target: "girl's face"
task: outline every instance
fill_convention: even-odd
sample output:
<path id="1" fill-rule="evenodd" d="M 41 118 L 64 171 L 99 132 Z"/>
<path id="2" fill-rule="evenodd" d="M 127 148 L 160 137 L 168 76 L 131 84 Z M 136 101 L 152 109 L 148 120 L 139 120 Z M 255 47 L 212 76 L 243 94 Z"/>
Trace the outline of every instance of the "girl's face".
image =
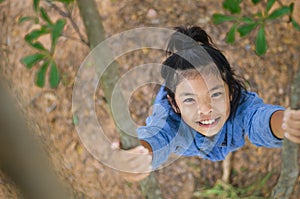
<path id="1" fill-rule="evenodd" d="M 198 132 L 206 136 L 210 137 L 216 135 L 221 129 L 228 118 L 230 114 L 230 98 L 228 86 L 222 79 L 213 74 L 209 75 L 205 75 L 201 76 L 200 74 L 188 79 L 186 78 L 179 83 L 176 88 L 175 96 L 175 100 L 177 104 L 182 118 L 187 124 Z"/>

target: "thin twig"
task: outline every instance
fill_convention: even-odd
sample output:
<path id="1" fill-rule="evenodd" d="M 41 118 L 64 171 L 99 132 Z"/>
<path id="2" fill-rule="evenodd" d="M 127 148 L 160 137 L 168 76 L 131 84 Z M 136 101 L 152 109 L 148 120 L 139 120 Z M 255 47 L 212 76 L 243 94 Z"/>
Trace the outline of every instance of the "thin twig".
<path id="1" fill-rule="evenodd" d="M 89 45 L 88 41 L 85 40 L 79 29 L 79 28 L 71 16 L 67 17 L 69 18 L 72 25 L 72 26 L 79 36 L 80 40 L 88 46 L 89 46 Z"/>
<path id="2" fill-rule="evenodd" d="M 67 9 L 66 4 L 64 4 L 65 11 L 66 9 L 67 11 L 67 19 L 68 17 L 74 29 L 78 34 L 80 38 L 80 40 L 86 44 L 88 46 L 89 46 L 89 42 L 85 40 L 83 35 L 81 33 L 78 26 L 75 22 L 72 17 L 72 15 L 68 8 Z"/>
<path id="3" fill-rule="evenodd" d="M 59 7 L 49 0 L 46 0 L 47 3 L 49 3 L 49 5 L 53 8 L 62 16 L 69 19 L 71 23 L 71 24 L 75 31 L 78 35 L 80 39 L 80 41 L 87 45 L 88 46 L 89 46 L 89 42 L 85 40 L 83 35 L 81 33 L 78 26 L 73 19 L 70 12 L 69 11 L 66 7 L 64 8 L 68 11 L 64 11 L 61 9 Z"/>
<path id="4" fill-rule="evenodd" d="M 62 10 L 55 4 L 51 1 L 49 0 L 45 0 L 49 5 L 57 11 L 60 15 L 64 17 L 68 17 L 68 13 L 67 13 Z"/>
<path id="5" fill-rule="evenodd" d="M 66 38 L 71 40 L 83 42 L 82 40 L 77 38 L 78 37 L 75 37 L 62 33 L 62 36 Z"/>

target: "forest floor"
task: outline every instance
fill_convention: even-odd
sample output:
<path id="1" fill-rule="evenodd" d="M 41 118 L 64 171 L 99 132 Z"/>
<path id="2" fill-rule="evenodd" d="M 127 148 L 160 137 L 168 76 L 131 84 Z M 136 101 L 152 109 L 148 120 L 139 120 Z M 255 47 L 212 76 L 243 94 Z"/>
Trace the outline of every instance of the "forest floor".
<path id="1" fill-rule="evenodd" d="M 62 81 L 57 89 L 50 89 L 49 84 L 44 88 L 39 88 L 34 85 L 34 77 L 35 69 L 28 70 L 18 61 L 25 56 L 35 52 L 24 41 L 24 35 L 37 26 L 30 23 L 19 24 L 18 19 L 22 16 L 33 14 L 31 1 L 8 0 L 0 5 L 2 40 L 1 46 L 7 51 L 8 65 L 1 70 L 9 87 L 16 98 L 26 117 L 31 119 L 38 127 L 37 137 L 41 139 L 45 149 L 49 155 L 54 169 L 60 178 L 74 189 L 89 198 L 117 199 L 115 198 L 134 199 L 144 198 L 137 183 L 129 183 L 121 178 L 118 172 L 97 161 L 84 147 L 76 131 L 72 113 L 72 97 L 73 85 L 77 70 L 89 52 L 88 47 L 80 42 L 65 38 L 59 40 L 58 47 L 55 55 L 62 75 Z M 273 23 L 266 27 L 266 31 L 269 49 L 264 56 L 258 57 L 254 51 L 254 35 L 244 38 L 237 38 L 237 42 L 233 45 L 226 44 L 224 40 L 230 24 L 214 25 L 211 20 L 213 14 L 217 12 L 224 12 L 221 1 L 217 0 L 177 1 L 162 0 L 158 1 L 142 0 L 115 1 L 110 0 L 96 0 L 102 18 L 107 37 L 128 30 L 139 27 L 170 27 L 193 24 L 203 27 L 226 56 L 238 75 L 243 76 L 248 82 L 252 91 L 258 92 L 266 103 L 276 104 L 288 107 L 291 78 L 299 60 L 300 51 L 299 47 L 300 35 L 287 23 Z M 268 197 L 279 176 L 281 161 L 281 149 L 268 149 L 254 146 L 248 142 L 243 148 L 233 153 L 230 180 L 232 187 L 227 189 L 237 192 L 241 197 L 264 198 Z M 205 198 L 198 195 L 217 184 L 222 175 L 222 162 L 212 162 L 193 157 L 182 157 L 168 166 L 155 172 L 164 197 L 169 199 Z M 142 125 L 147 117 L 153 94 L 152 86 L 144 86 L 135 92 L 132 96 L 129 108 L 133 119 L 137 124 Z M 121 74 L 130 69 L 145 63 L 161 63 L 162 53 L 142 50 L 124 55 L 119 59 Z M 107 113 L 100 88 L 95 102 L 98 119 L 105 125 L 107 136 L 111 141 L 117 139 L 112 123 L 107 117 Z M 0 173 L 0 198 L 17 198 L 16 187 L 5 174 Z M 72 14 L 81 31 L 85 31 L 76 6 Z M 300 176 L 293 191 L 293 199 L 300 195 Z M 68 22 L 65 31 L 67 35 L 78 36 Z M 48 38 L 42 38 L 44 42 L 49 43 Z M 55 10 L 49 10 L 55 16 Z"/>

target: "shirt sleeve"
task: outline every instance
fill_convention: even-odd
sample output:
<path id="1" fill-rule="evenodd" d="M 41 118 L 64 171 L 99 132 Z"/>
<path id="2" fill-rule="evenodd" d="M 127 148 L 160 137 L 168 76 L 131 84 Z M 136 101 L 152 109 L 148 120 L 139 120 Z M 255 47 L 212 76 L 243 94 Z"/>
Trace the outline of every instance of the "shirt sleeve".
<path id="1" fill-rule="evenodd" d="M 173 150 L 173 141 L 175 138 L 178 127 L 178 123 L 180 123 L 180 117 L 176 115 L 172 108 L 167 99 L 167 94 L 164 90 L 162 86 L 156 97 L 153 107 L 153 114 L 146 119 L 146 126 L 139 127 L 137 130 L 138 138 L 145 141 L 150 144 L 153 152 L 153 157 L 152 164 L 153 168 L 157 168 L 167 160 Z"/>
<path id="2" fill-rule="evenodd" d="M 280 106 L 275 105 L 265 104 L 262 99 L 258 97 L 256 93 L 249 92 L 247 97 L 245 97 L 245 101 L 241 105 L 244 113 L 243 122 L 243 126 L 246 134 L 249 138 L 250 142 L 257 146 L 262 146 L 270 148 L 282 147 L 282 140 L 275 137 L 271 129 L 270 122 L 271 117 L 273 113 L 279 110 L 284 110 L 284 108 Z"/>

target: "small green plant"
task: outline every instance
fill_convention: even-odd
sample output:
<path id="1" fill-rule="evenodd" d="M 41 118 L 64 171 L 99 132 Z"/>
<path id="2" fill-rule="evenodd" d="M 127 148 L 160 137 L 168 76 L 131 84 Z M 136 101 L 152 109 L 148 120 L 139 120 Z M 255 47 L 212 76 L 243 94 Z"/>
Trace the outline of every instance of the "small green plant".
<path id="1" fill-rule="evenodd" d="M 212 18 L 215 24 L 220 24 L 226 22 L 233 22 L 233 23 L 225 38 L 226 42 L 231 44 L 235 42 L 235 35 L 237 31 L 241 37 L 248 35 L 252 31 L 256 30 L 255 48 L 257 55 L 262 55 L 266 53 L 267 49 L 267 41 L 265 33 L 265 28 L 270 22 L 283 17 L 284 16 L 288 16 L 291 23 L 296 30 L 300 31 L 300 27 L 298 23 L 293 19 L 292 15 L 294 8 L 294 2 L 289 5 L 283 5 L 280 1 L 276 0 L 267 0 L 267 2 L 259 0 L 252 0 L 253 6 L 257 6 L 259 3 L 263 4 L 264 10 L 255 13 L 251 13 L 250 16 L 245 16 L 241 14 L 242 11 L 241 6 L 242 0 L 223 0 L 223 8 L 229 11 L 231 15 L 227 15 L 219 13 L 215 13 Z M 272 9 L 275 4 L 276 1 L 280 5 L 277 9 Z"/>
<path id="2" fill-rule="evenodd" d="M 261 192 L 261 191 L 264 187 L 271 176 L 273 172 L 269 172 L 265 177 L 261 178 L 259 178 L 256 182 L 249 186 L 244 188 L 241 188 L 235 187 L 220 180 L 214 185 L 214 187 L 200 191 L 195 192 L 194 195 L 195 198 L 222 198 L 227 199 L 231 198 L 240 199 L 261 199 L 265 197 L 259 196 Z"/>
<path id="3" fill-rule="evenodd" d="M 29 69 L 33 68 L 34 66 L 38 67 L 37 71 L 35 75 L 35 84 L 40 87 L 44 87 L 45 85 L 46 76 L 48 73 L 48 77 L 49 83 L 51 88 L 56 88 L 61 80 L 61 76 L 56 62 L 54 56 L 55 51 L 59 38 L 63 36 L 63 32 L 66 22 L 65 18 L 61 18 L 55 21 L 52 20 L 49 16 L 46 9 L 42 6 L 40 6 L 40 0 L 33 0 L 34 16 L 24 16 L 19 19 L 19 23 L 22 23 L 26 21 L 31 21 L 40 26 L 38 28 L 33 30 L 25 35 L 25 40 L 30 46 L 34 48 L 37 52 L 22 58 L 20 61 Z M 48 0 L 45 0 L 45 2 L 52 6 L 59 14 L 66 18 L 71 19 L 71 15 L 68 8 L 75 0 L 56 0 L 52 1 Z M 39 41 L 40 37 L 47 35 L 51 38 L 51 44 L 50 48 L 46 48 L 44 44 Z M 54 3 L 55 1 L 63 4 L 67 11 L 63 11 Z M 76 24 L 72 23 L 72 25 L 76 28 Z M 83 39 L 80 40 L 84 41 Z"/>

